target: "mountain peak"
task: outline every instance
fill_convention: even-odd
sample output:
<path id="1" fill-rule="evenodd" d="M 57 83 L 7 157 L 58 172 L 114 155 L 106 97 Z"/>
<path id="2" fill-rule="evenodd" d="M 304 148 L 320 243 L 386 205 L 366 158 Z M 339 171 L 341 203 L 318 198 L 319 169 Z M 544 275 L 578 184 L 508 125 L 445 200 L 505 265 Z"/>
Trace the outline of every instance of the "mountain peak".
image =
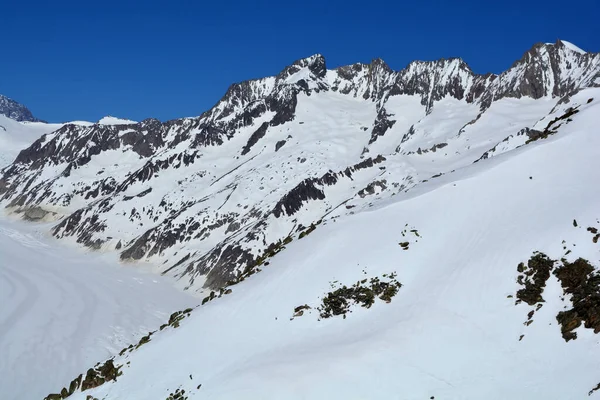
<path id="1" fill-rule="evenodd" d="M 324 56 L 320 54 L 314 54 L 314 55 L 296 60 L 295 62 L 283 69 L 281 73 L 276 77 L 280 81 L 284 81 L 291 83 L 301 79 L 312 78 L 320 79 L 325 77 L 327 72 L 326 64 Z"/>
<path id="2" fill-rule="evenodd" d="M 392 70 L 388 65 L 383 59 L 378 57 L 379 58 L 375 58 L 370 62 L 371 67 L 379 67 L 387 71 L 392 72 Z"/>
<path id="3" fill-rule="evenodd" d="M 40 122 L 40 120 L 34 117 L 29 109 L 23 105 L 5 96 L 0 95 L 0 114 L 4 115 L 8 117 L 17 121 Z"/>

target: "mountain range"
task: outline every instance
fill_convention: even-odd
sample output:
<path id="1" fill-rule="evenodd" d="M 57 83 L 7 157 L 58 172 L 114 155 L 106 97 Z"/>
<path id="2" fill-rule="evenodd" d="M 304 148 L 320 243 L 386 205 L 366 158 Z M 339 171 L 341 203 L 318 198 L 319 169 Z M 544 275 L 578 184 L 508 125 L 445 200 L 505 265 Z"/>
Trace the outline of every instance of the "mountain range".
<path id="1" fill-rule="evenodd" d="M 141 266 L 174 279 L 179 287 L 203 298 L 201 306 L 175 314 L 161 327 L 109 360 L 87 371 L 49 400 L 71 397 L 107 399 L 146 398 L 384 398 L 395 392 L 402 399 L 544 398 L 581 399 L 598 395 L 600 374 L 596 333 L 600 333 L 600 284 L 597 276 L 599 171 L 595 166 L 599 143 L 600 53 L 588 53 L 566 41 L 536 44 L 501 74 L 477 74 L 460 58 L 413 62 L 396 72 L 381 59 L 329 69 L 322 54 L 297 60 L 275 76 L 233 84 L 215 106 L 199 116 L 162 122 L 152 118 L 139 122 L 109 118 L 93 124 L 67 123 L 43 134 L 0 171 L 0 202 L 9 213 L 30 221 L 51 223 L 53 237 L 100 252 L 115 253 L 127 265 Z"/>
<path id="2" fill-rule="evenodd" d="M 214 107 L 198 117 L 162 122 L 150 119 L 137 123 L 80 125 L 68 124 L 40 138 L 4 169 L 0 184 L 0 198 L 8 208 L 31 219 L 61 220 L 52 231 L 54 237 L 72 240 L 94 249 L 119 250 L 122 260 L 148 260 L 162 273 L 176 276 L 186 288 L 219 288 L 237 277 L 271 247 L 321 221 L 325 216 L 337 217 L 370 208 L 373 203 L 406 192 L 423 181 L 526 143 L 533 130 L 542 130 L 546 119 L 570 106 L 564 98 L 584 88 L 600 85 L 600 54 L 586 53 L 566 41 L 553 44 L 537 44 L 502 74 L 475 75 L 462 59 L 446 59 L 430 62 L 413 61 L 403 70 L 393 71 L 380 59 L 328 70 L 323 56 L 316 55 L 296 61 L 276 76 L 234 84 Z M 502 126 L 495 125 L 497 114 L 514 114 L 514 118 Z"/>

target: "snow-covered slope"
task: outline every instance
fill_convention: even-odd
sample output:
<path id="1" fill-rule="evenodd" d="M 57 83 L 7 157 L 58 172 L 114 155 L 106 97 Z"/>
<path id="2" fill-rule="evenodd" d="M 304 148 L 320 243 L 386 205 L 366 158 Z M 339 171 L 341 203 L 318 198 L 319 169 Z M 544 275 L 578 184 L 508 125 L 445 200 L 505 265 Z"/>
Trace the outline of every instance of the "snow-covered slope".
<path id="1" fill-rule="evenodd" d="M 13 162 L 19 152 L 28 147 L 35 141 L 40 138 L 43 134 L 49 133 L 61 127 L 61 124 L 48 124 L 40 122 L 19 122 L 4 115 L 0 115 L 0 170 Z"/>
<path id="2" fill-rule="evenodd" d="M 404 70 L 393 71 L 381 60 L 328 70 L 321 55 L 302 59 L 285 68 L 278 76 L 233 84 L 223 98 L 202 116 L 164 122 L 150 119 L 137 123 L 122 121 L 116 124 L 66 125 L 40 139 L 18 156 L 0 178 L 0 197 L 7 209 L 30 218 L 59 221 L 53 230 L 54 237 L 72 240 L 95 249 L 118 251 L 123 260 L 147 261 L 156 270 L 179 278 L 182 287 L 198 290 L 217 289 L 238 278 L 263 255 L 291 235 L 296 235 L 330 214 L 349 215 L 366 209 L 379 201 L 400 194 L 423 181 L 524 143 L 528 133 L 541 119 L 564 108 L 557 104 L 578 90 L 599 85 L 600 54 L 582 52 L 559 40 L 556 44 L 537 44 L 507 71 L 499 75 L 477 75 L 460 59 L 410 63 Z"/>
<path id="3" fill-rule="evenodd" d="M 600 114 L 600 89 L 585 89 L 553 109 L 546 119 L 533 124 L 530 113 L 548 113 L 544 103 L 517 103 L 526 108 L 522 116 L 510 120 L 515 107 L 514 98 L 493 104 L 480 120 L 484 130 L 467 137 L 472 140 L 510 124 L 545 128 L 529 132 L 529 143 L 480 160 L 377 201 L 365 209 L 359 195 L 345 204 L 361 211 L 348 216 L 343 207 L 329 214 L 313 232 L 301 238 L 296 233 L 284 249 L 260 265 L 260 272 L 231 287 L 231 293 L 199 306 L 175 329 L 168 327 L 152 334 L 148 343 L 111 361 L 121 374 L 113 381 L 74 394 L 68 399 L 386 399 L 575 399 L 600 398 L 600 391 L 592 391 L 600 382 L 600 348 L 593 327 L 598 325 L 600 303 L 588 309 L 591 325 L 571 326 L 578 338 L 567 341 L 561 336 L 560 313 L 574 307 L 573 296 L 562 294 L 565 281 L 578 282 L 575 272 L 570 279 L 555 272 L 543 278 L 541 269 L 531 276 L 524 265 L 538 250 L 565 264 L 583 256 L 598 269 L 600 244 L 594 230 L 600 229 L 600 169 L 592 167 L 598 162 L 600 139 L 596 128 Z M 392 273 L 403 285 L 389 304 L 378 300 L 369 308 L 353 307 L 345 317 L 322 318 L 316 308 L 333 288 Z M 541 282 L 543 300 L 516 302 L 524 280 Z M 405 158 L 404 170 L 423 170 L 422 163 L 446 165 L 443 156 L 433 160 L 430 152 Z M 314 202 L 296 214 L 299 219 L 316 209 L 325 213 L 324 203 L 342 186 L 335 185 L 324 200 Z M 391 165 L 388 159 L 373 167 L 390 182 L 390 169 L 401 170 L 400 165 Z M 473 159 L 468 151 L 454 158 L 448 151 L 448 160 Z M 596 272 L 595 283 L 588 281 L 600 297 L 600 280 Z M 366 183 L 363 169 L 351 176 Z M 305 135 L 315 140 L 307 118 Z M 300 315 L 292 316 L 300 305 L 310 306 Z M 346 116 L 349 126 L 358 115 L 355 111 Z M 452 124 L 452 114 L 446 110 L 448 124 Z M 498 119 L 497 126 L 485 119 Z"/>

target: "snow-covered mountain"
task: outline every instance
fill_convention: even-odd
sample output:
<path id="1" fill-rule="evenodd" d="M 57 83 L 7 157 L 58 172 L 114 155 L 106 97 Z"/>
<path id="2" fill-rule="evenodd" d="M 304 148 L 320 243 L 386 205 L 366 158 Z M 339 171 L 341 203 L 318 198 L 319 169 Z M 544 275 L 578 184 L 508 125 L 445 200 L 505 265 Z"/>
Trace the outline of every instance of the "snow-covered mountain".
<path id="1" fill-rule="evenodd" d="M 182 287 L 205 296 L 201 307 L 173 315 L 165 325 L 70 382 L 61 382 L 51 399 L 173 399 L 388 398 L 392 392 L 404 399 L 579 399 L 600 395 L 597 336 L 600 331 L 600 315 L 598 169 L 594 168 L 600 143 L 596 130 L 600 117 L 600 53 L 587 53 L 566 41 L 537 45 L 500 75 L 477 75 L 460 59 L 414 62 L 397 72 L 380 60 L 328 70 L 321 54 L 298 60 L 273 77 L 234 84 L 214 107 L 198 117 L 161 122 L 153 119 L 138 122 L 108 117 L 95 124 L 65 124 L 39 138 L 1 171 L 0 200 L 8 211 L 30 220 L 54 222 L 53 236 L 106 252 L 118 252 L 122 261 L 143 263 L 158 272 L 176 278 Z"/>
<path id="2" fill-rule="evenodd" d="M 60 221 L 52 232 L 58 238 L 69 238 L 94 249 L 119 250 L 122 260 L 148 260 L 162 272 L 178 277 L 186 288 L 218 288 L 235 279 L 261 255 L 282 240 L 298 234 L 327 216 L 349 214 L 369 208 L 376 201 L 400 194 L 424 180 L 459 168 L 506 148 L 503 141 L 516 137 L 511 143 L 524 144 L 526 132 L 550 114 L 561 113 L 565 97 L 580 89 L 600 85 L 600 55 L 581 51 L 566 42 L 536 45 L 507 71 L 499 75 L 475 75 L 462 59 L 411 62 L 404 70 L 393 71 L 381 60 L 328 70 L 321 54 L 302 59 L 283 69 L 278 76 L 234 84 L 214 107 L 200 116 L 164 122 L 150 119 L 137 123 L 126 121 L 108 126 L 101 122 L 90 126 L 67 124 L 39 139 L 6 168 L 0 182 L 1 201 L 12 211 Z"/>
<path id="3" fill-rule="evenodd" d="M 0 95 L 0 114 L 17 121 L 42 122 L 34 117 L 29 109 L 23 105 L 5 96 Z"/>

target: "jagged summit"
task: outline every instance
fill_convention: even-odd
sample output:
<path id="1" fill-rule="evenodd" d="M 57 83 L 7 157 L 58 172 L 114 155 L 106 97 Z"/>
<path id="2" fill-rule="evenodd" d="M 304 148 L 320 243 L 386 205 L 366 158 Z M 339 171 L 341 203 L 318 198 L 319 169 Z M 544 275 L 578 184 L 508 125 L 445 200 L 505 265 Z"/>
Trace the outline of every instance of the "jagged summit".
<path id="1" fill-rule="evenodd" d="M 8 117 L 17 121 L 40 122 L 44 122 L 36 118 L 35 118 L 29 109 L 23 105 L 5 96 L 0 95 L 0 114 L 4 115 Z"/>
<path id="2" fill-rule="evenodd" d="M 540 42 L 533 45 L 530 49 L 526 51 L 520 59 L 514 62 L 511 68 L 524 63 L 534 63 L 542 61 L 543 58 L 571 58 L 576 60 L 585 59 L 596 56 L 599 53 L 589 53 L 584 51 L 577 46 L 569 42 L 558 39 L 555 43 L 544 43 Z"/>
<path id="3" fill-rule="evenodd" d="M 309 57 L 303 58 L 296 61 L 289 66 L 283 69 L 281 73 L 277 77 L 278 80 L 288 80 L 292 76 L 299 73 L 305 69 L 309 72 L 313 79 L 323 78 L 327 72 L 325 58 L 322 54 L 316 54 Z"/>

